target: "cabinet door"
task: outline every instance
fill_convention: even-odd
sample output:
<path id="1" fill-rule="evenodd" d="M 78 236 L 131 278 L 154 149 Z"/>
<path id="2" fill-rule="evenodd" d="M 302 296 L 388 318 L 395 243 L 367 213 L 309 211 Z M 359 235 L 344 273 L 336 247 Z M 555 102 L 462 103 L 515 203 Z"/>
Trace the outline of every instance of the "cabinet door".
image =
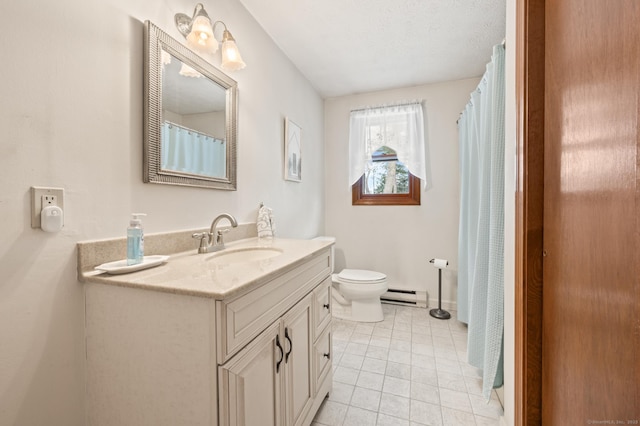
<path id="1" fill-rule="evenodd" d="M 279 426 L 283 425 L 281 393 L 283 386 L 282 380 L 284 364 L 285 345 L 280 334 L 281 323 L 276 321 L 256 338 L 251 343 L 225 364 L 219 367 L 220 425 L 255 426 Z M 289 362 L 293 361 L 289 356 Z"/>
<path id="2" fill-rule="evenodd" d="M 303 299 L 282 318 L 283 334 L 285 342 L 285 412 L 287 425 L 297 425 L 301 424 L 312 404 L 314 393 L 312 364 L 313 360 L 312 321 L 312 295 L 310 294 Z"/>

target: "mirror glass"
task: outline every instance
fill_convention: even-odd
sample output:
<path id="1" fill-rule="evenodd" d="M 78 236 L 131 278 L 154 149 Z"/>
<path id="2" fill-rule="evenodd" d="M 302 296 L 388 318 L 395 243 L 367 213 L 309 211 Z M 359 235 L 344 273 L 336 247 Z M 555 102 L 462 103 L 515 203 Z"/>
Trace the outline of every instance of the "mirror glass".
<path id="1" fill-rule="evenodd" d="M 145 25 L 145 127 L 144 182 L 206 187 L 232 190 L 236 189 L 236 161 L 237 83 L 190 50 L 147 21 Z"/>

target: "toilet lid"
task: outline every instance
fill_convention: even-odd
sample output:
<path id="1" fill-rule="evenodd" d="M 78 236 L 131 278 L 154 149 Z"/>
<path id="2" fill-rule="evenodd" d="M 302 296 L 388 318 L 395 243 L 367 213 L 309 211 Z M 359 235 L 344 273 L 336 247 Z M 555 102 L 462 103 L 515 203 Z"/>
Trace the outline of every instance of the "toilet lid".
<path id="1" fill-rule="evenodd" d="M 379 283 L 385 281 L 387 277 L 385 274 L 379 272 L 366 270 L 348 269 L 343 269 L 338 275 L 338 279 L 343 282 L 356 284 Z"/>

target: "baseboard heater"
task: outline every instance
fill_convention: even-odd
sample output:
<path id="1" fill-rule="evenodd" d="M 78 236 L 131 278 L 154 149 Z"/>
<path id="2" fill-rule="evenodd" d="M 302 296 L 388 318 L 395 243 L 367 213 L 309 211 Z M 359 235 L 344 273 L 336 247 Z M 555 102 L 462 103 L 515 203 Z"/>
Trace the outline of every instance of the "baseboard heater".
<path id="1" fill-rule="evenodd" d="M 380 298 L 383 303 L 418 307 L 425 308 L 427 307 L 427 298 L 426 291 L 420 291 L 389 288 Z"/>

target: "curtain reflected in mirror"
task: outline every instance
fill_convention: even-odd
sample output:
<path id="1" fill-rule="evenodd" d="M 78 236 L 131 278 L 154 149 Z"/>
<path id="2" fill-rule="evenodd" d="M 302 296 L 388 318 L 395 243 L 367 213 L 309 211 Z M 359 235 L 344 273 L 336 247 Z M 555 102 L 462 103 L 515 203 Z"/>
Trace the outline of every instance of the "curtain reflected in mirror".
<path id="1" fill-rule="evenodd" d="M 217 177 L 224 176 L 226 171 L 226 142 L 224 141 L 165 120 L 162 127 L 161 166 L 162 171 L 174 171 L 183 173 Z"/>

